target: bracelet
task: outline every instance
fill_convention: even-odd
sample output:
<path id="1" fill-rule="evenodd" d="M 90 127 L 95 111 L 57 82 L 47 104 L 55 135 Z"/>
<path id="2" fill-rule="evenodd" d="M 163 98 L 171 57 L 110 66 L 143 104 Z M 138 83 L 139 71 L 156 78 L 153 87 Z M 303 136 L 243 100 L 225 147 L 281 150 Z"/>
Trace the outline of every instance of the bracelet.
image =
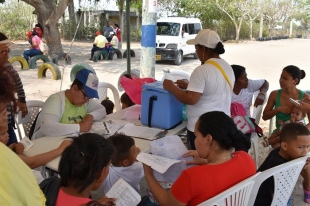
<path id="1" fill-rule="evenodd" d="M 262 94 L 266 96 L 266 92 L 259 92 L 258 96 L 259 95 Z"/>

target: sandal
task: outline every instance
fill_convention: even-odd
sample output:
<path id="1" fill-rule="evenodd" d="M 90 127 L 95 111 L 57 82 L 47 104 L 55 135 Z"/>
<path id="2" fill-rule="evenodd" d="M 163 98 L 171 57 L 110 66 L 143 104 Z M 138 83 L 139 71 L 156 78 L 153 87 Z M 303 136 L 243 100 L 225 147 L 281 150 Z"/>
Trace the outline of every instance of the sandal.
<path id="1" fill-rule="evenodd" d="M 303 186 L 304 196 L 304 200 L 306 203 L 310 203 L 310 191 L 305 190 L 304 181 L 303 182 Z"/>
<path id="2" fill-rule="evenodd" d="M 264 140 L 262 143 L 263 146 L 265 147 L 269 147 L 269 144 L 267 140 Z"/>

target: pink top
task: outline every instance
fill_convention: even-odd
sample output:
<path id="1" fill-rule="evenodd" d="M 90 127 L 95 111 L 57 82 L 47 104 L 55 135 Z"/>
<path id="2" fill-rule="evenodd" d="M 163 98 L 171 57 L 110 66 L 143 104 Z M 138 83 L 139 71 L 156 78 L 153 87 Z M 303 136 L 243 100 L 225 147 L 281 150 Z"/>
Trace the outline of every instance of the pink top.
<path id="1" fill-rule="evenodd" d="M 56 206 L 67 206 L 70 202 L 70 206 L 79 206 L 79 205 L 88 203 L 88 202 L 92 200 L 90 198 L 80 197 L 73 196 L 66 194 L 60 187 L 58 194 L 56 204 Z"/>
<path id="2" fill-rule="evenodd" d="M 40 47 L 39 46 L 41 42 L 40 38 L 36 35 L 34 37 L 33 35 L 32 42 L 36 42 L 37 44 L 36 48 L 35 46 L 34 49 L 39 50 L 40 50 Z"/>

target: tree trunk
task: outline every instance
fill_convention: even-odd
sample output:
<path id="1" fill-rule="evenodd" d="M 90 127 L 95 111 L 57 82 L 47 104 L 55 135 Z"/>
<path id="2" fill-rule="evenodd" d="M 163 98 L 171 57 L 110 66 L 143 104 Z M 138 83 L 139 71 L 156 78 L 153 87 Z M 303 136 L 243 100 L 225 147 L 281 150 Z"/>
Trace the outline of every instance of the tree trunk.
<path id="1" fill-rule="evenodd" d="M 253 21 L 254 20 L 250 19 L 249 24 L 249 37 L 251 41 L 253 37 L 253 32 L 252 34 L 253 30 Z"/>
<path id="2" fill-rule="evenodd" d="M 59 19 L 61 18 L 64 13 L 66 8 L 67 8 L 69 2 L 68 1 L 70 0 L 60 0 L 57 5 L 57 8 L 56 6 L 56 2 L 54 1 L 47 0 L 43 1 L 33 0 L 21 0 L 23 1 L 28 4 L 29 4 L 35 8 L 35 14 L 36 12 L 38 18 L 38 22 L 42 25 L 44 34 L 44 38 L 46 39 L 48 48 L 49 48 L 49 55 L 51 55 L 63 52 L 62 46 L 61 43 L 60 36 L 57 24 Z"/>
<path id="3" fill-rule="evenodd" d="M 261 38 L 263 34 L 263 15 L 264 15 L 262 11 L 261 12 L 260 25 L 259 33 L 259 37 Z"/>
<path id="4" fill-rule="evenodd" d="M 73 0 L 69 0 L 68 10 L 69 14 L 69 21 L 70 19 L 69 28 L 70 32 L 69 33 L 71 38 L 74 36 L 70 34 L 74 34 L 76 26 L 77 26 L 76 19 L 76 17 L 74 7 L 74 2 Z"/>

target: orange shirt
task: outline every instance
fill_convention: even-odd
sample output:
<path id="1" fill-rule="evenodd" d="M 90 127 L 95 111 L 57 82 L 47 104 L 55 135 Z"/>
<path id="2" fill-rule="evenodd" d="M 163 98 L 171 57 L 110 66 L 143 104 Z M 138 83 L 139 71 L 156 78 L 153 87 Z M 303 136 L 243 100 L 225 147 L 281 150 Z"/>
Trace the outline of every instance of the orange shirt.
<path id="1" fill-rule="evenodd" d="M 230 160 L 221 164 L 215 165 L 205 165 L 195 166 L 188 169 L 182 172 L 180 176 L 172 186 L 171 191 L 175 198 L 179 201 L 190 206 L 194 206 L 199 204 L 231 187 L 241 181 L 255 174 L 256 172 L 256 167 L 254 162 L 251 156 L 247 153 L 242 151 L 238 151 L 233 153 L 233 158 Z"/>
<path id="2" fill-rule="evenodd" d="M 72 196 L 65 193 L 64 193 L 62 189 L 60 187 L 58 194 L 56 204 L 56 206 L 65 206 L 69 205 L 74 206 L 79 206 L 79 205 L 88 203 L 88 202 L 92 200 L 90 198 L 80 197 Z"/>

